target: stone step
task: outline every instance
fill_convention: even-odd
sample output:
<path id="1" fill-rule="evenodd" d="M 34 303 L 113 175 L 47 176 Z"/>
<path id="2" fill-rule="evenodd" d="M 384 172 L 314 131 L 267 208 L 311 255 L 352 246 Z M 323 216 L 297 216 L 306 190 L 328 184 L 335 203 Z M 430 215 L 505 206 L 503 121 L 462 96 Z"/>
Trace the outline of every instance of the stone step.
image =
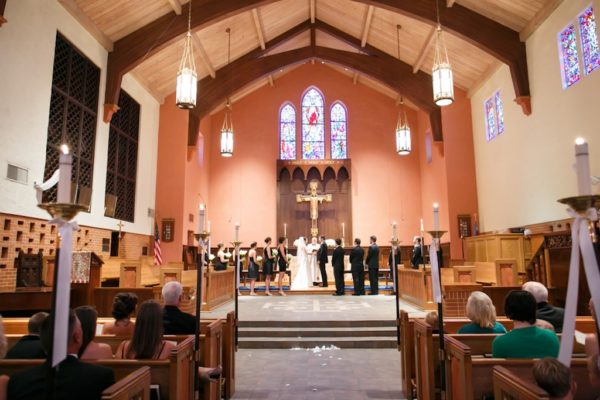
<path id="1" fill-rule="evenodd" d="M 360 320 L 314 321 L 246 321 L 240 320 L 237 325 L 241 328 L 251 327 L 252 328 L 347 328 L 370 327 L 396 327 L 396 321 L 392 320 Z"/>
<path id="2" fill-rule="evenodd" d="M 396 348 L 397 345 L 396 338 L 388 336 L 382 337 L 371 336 L 358 338 L 346 337 L 347 338 L 331 337 L 289 338 L 257 337 L 247 338 L 239 338 L 238 344 L 239 348 L 254 349 L 286 349 L 299 348 L 308 349 L 325 346 L 335 346 L 339 348 Z"/>
<path id="3" fill-rule="evenodd" d="M 396 337 L 396 327 L 364 327 L 342 328 L 333 328 L 329 327 L 319 328 L 258 328 L 250 328 L 246 327 L 239 329 L 239 337 L 249 338 L 250 337 L 293 337 L 297 338 L 310 337 L 320 337 L 325 336 L 338 338 L 349 337 Z"/>

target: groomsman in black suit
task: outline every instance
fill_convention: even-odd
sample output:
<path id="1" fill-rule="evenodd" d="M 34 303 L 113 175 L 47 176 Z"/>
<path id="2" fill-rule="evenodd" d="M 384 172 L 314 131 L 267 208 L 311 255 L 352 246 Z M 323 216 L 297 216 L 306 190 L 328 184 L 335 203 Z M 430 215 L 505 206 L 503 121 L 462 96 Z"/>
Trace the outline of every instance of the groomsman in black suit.
<path id="1" fill-rule="evenodd" d="M 361 241 L 359 237 L 354 240 L 355 247 L 351 251 L 349 259 L 351 266 L 354 288 L 354 296 L 359 296 L 365 294 L 364 289 L 364 259 L 365 251 L 360 247 Z"/>
<path id="2" fill-rule="evenodd" d="M 341 245 L 341 239 L 335 239 L 337 247 L 334 249 L 332 257 L 332 264 L 334 272 L 335 284 L 336 288 L 336 292 L 333 296 L 341 296 L 345 294 L 344 285 L 344 250 Z"/>
<path id="3" fill-rule="evenodd" d="M 320 247 L 317 253 L 317 259 L 319 263 L 319 267 L 321 275 L 322 281 L 322 287 L 328 287 L 328 282 L 326 269 L 326 265 L 328 261 L 327 246 L 325 236 L 321 236 L 320 241 Z"/>
<path id="4" fill-rule="evenodd" d="M 366 263 L 368 267 L 369 278 L 370 284 L 370 291 L 369 295 L 378 295 L 378 289 L 379 261 L 379 248 L 376 243 L 377 238 L 374 235 L 370 237 L 370 246 L 367 253 Z"/>
<path id="5" fill-rule="evenodd" d="M 413 270 L 414 269 L 418 269 L 420 264 L 424 264 L 423 257 L 421 242 L 421 238 L 417 236 L 414 239 L 414 244 L 412 256 L 411 261 Z"/>

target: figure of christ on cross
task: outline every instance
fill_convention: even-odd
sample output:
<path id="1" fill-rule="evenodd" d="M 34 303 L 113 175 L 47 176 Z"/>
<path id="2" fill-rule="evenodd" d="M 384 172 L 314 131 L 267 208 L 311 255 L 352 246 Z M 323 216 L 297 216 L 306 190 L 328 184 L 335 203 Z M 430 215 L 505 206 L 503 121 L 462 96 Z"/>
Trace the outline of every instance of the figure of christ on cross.
<path id="1" fill-rule="evenodd" d="M 319 205 L 323 202 L 332 202 L 332 195 L 328 194 L 318 195 L 317 193 L 318 181 L 311 181 L 309 184 L 310 194 L 300 194 L 296 195 L 296 201 L 299 203 L 304 202 L 308 202 L 310 207 L 311 229 L 311 237 L 318 237 L 318 227 L 317 223 L 318 219 L 318 209 Z"/>

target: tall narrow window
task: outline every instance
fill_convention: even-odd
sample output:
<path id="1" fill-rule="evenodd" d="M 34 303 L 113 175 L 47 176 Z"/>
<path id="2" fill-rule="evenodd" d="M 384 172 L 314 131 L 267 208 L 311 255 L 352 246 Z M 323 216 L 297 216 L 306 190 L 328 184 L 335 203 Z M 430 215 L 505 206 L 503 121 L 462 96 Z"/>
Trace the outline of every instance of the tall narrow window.
<path id="1" fill-rule="evenodd" d="M 563 88 L 567 88 L 580 80 L 580 70 L 575 29 L 574 25 L 572 23 L 559 33 L 559 49 L 561 57 L 561 67 L 563 82 Z"/>
<path id="2" fill-rule="evenodd" d="M 94 64 L 58 32 L 56 38 L 50 104 L 44 180 L 49 179 L 59 166 L 59 149 L 61 144 L 66 143 L 69 147 L 73 158 L 72 181 L 78 191 L 91 190 L 93 175 L 95 141 L 100 75 L 100 69 Z M 44 202 L 56 202 L 56 186 L 44 193 Z"/>
<path id="3" fill-rule="evenodd" d="M 583 61 L 585 75 L 588 75 L 600 66 L 600 56 L 599 52 L 595 18 L 593 9 L 591 6 L 578 16 L 580 32 Z"/>
<path id="4" fill-rule="evenodd" d="M 325 148 L 324 144 L 325 140 L 324 123 L 324 102 L 323 97 L 319 91 L 312 86 L 305 94 L 302 100 L 302 159 L 324 159 L 325 153 Z"/>
<path id="5" fill-rule="evenodd" d="M 500 91 L 496 91 L 492 96 L 485 101 L 484 106 L 486 126 L 486 138 L 488 142 L 498 135 L 504 132 L 503 107 L 500 94 Z"/>
<path id="6" fill-rule="evenodd" d="M 281 108 L 280 113 L 280 160 L 292 160 L 296 159 L 296 111 L 291 104 L 287 103 Z"/>
<path id="7" fill-rule="evenodd" d="M 330 115 L 331 133 L 331 159 L 347 159 L 347 113 L 345 108 L 341 103 L 337 102 L 332 106 Z"/>
<path id="8" fill-rule="evenodd" d="M 140 105 L 122 89 L 119 99 L 119 111 L 113 115 L 110 125 L 106 185 L 106 193 L 116 196 L 116 204 L 114 218 L 134 223 L 138 144 Z"/>

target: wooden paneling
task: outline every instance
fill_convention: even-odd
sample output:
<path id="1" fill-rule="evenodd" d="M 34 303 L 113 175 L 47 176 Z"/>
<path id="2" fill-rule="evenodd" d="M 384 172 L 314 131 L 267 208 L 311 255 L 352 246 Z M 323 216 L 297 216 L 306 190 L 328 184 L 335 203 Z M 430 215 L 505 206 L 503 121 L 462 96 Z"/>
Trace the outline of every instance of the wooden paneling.
<path id="1" fill-rule="evenodd" d="M 544 7 L 550 0 L 529 0 L 525 1 L 505 0 L 456 0 L 456 3 L 465 6 L 512 29 L 516 31 L 521 31 L 527 24 L 530 20 L 534 18 L 538 11 Z"/>

